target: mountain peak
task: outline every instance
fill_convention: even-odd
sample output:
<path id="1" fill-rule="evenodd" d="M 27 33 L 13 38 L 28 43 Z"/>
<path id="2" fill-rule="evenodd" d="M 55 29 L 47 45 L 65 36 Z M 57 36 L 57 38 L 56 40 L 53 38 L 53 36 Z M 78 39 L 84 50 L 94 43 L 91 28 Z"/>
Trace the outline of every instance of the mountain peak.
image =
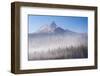
<path id="1" fill-rule="evenodd" d="M 38 29 L 38 33 L 74 33 L 71 31 L 66 29 L 62 29 L 64 28 L 58 26 L 55 22 L 56 21 L 52 21 L 51 24 L 47 25 L 45 25 L 41 26 L 39 30 Z"/>
<path id="2" fill-rule="evenodd" d="M 54 32 L 54 31 L 57 27 L 57 23 L 56 25 L 55 21 L 51 21 L 53 22 L 49 25 L 43 25 L 39 30 L 39 32 L 43 32 L 46 33 L 50 32 Z"/>
<path id="3" fill-rule="evenodd" d="M 49 26 L 52 28 L 56 28 L 57 27 L 57 23 L 56 25 L 55 21 L 52 21 L 51 25 Z"/>

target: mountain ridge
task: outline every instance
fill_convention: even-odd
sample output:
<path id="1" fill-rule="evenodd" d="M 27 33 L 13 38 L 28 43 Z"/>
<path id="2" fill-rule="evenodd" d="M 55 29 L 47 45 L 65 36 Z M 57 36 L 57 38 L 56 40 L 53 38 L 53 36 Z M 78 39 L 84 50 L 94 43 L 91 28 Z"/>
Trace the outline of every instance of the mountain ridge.
<path id="1" fill-rule="evenodd" d="M 65 29 L 59 26 L 54 22 L 56 21 L 52 21 L 51 24 L 47 25 L 48 24 L 41 26 L 36 32 L 28 33 L 31 34 L 74 34 L 72 35 L 76 34 L 80 35 L 79 34 L 83 35 L 87 35 L 87 33 L 81 33 L 77 32 L 67 29 Z"/>
<path id="2" fill-rule="evenodd" d="M 65 32 L 70 33 L 77 33 L 68 29 L 65 29 L 59 26 L 53 21 L 50 25 L 47 25 L 47 24 L 40 27 L 40 29 L 36 32 L 34 33 L 67 33 Z"/>

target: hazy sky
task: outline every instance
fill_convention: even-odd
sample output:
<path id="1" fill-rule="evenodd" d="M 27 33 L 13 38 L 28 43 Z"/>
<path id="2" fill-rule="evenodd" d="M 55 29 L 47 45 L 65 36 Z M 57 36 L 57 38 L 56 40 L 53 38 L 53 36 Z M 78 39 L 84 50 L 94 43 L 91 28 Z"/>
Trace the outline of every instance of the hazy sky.
<path id="1" fill-rule="evenodd" d="M 28 29 L 30 34 L 31 33 L 38 31 L 41 26 L 46 25 L 50 25 L 54 20 L 55 22 L 58 26 L 63 28 L 64 29 L 68 29 L 75 32 L 83 33 L 87 33 L 88 29 L 88 17 L 84 17 L 70 16 L 50 16 L 44 15 L 46 16 L 42 15 L 29 15 L 28 18 L 28 25 L 29 29 Z"/>

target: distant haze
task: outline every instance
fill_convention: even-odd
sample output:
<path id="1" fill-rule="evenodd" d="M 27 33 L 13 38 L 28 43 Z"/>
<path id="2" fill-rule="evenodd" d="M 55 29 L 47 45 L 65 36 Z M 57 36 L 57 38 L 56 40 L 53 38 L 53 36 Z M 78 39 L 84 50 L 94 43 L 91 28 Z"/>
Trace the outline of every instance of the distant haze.
<path id="1" fill-rule="evenodd" d="M 28 22 L 29 32 L 27 33 L 34 33 L 38 31 L 42 26 L 46 26 L 46 27 L 52 23 L 53 22 L 55 22 L 56 23 L 58 27 L 60 27 L 64 29 L 68 29 L 75 32 L 82 33 L 87 33 L 88 31 L 88 18 L 87 17 L 83 17 L 69 16 L 56 16 L 42 15 L 29 15 L 28 18 Z"/>

